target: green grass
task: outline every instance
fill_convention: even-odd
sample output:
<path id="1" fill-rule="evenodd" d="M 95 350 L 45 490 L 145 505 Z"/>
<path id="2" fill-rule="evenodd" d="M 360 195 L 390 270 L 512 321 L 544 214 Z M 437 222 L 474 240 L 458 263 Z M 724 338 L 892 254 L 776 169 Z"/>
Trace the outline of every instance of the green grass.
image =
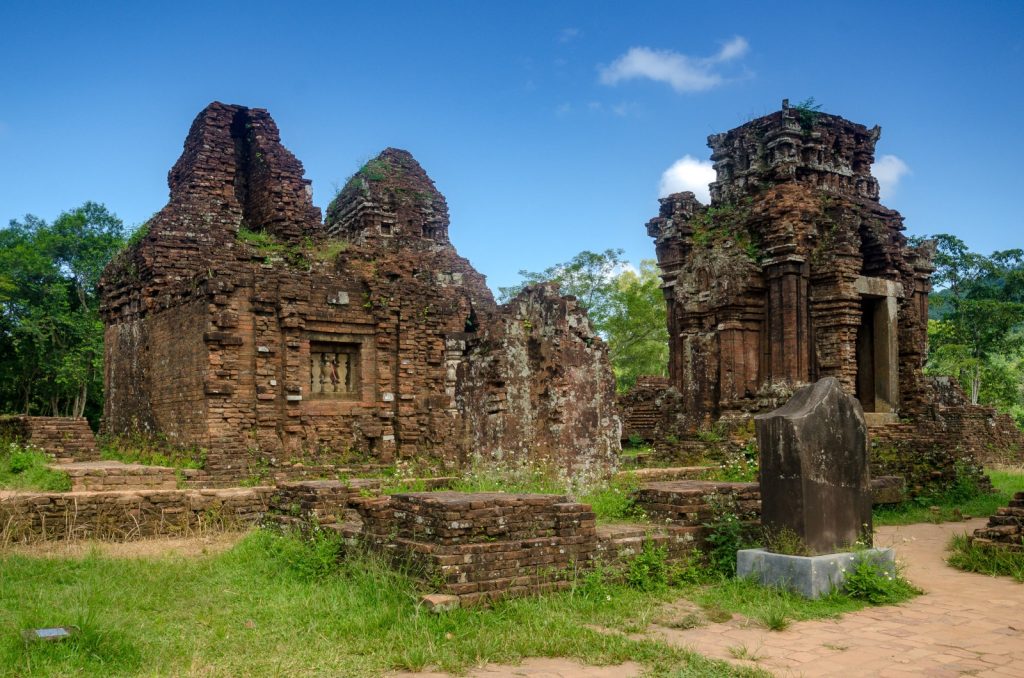
<path id="1" fill-rule="evenodd" d="M 1008 576 L 1024 584 L 1024 553 L 1019 552 L 1015 553 L 997 548 L 971 545 L 965 534 L 953 536 L 949 546 L 951 552 L 947 560 L 950 565 L 964 571 L 981 573 L 993 576 Z"/>
<path id="2" fill-rule="evenodd" d="M 751 676 L 764 674 L 734 668 L 658 641 L 631 639 L 619 631 L 641 630 L 674 593 L 670 590 L 644 591 L 607 581 L 580 585 L 563 594 L 507 600 L 490 609 L 470 608 L 435 616 L 417 607 L 419 592 L 413 580 L 369 555 L 355 555 L 333 568 L 333 546 L 326 542 L 312 546 L 266 531 L 255 531 L 228 553 L 196 558 L 113 560 L 93 553 L 83 558 L 37 558 L 11 555 L 0 560 L 0 676 L 109 675 L 311 676 L 373 676 L 392 670 L 418 670 L 431 665 L 456 673 L 485 662 L 513 663 L 529 656 L 566 656 L 591 664 L 614 664 L 629 660 L 641 662 L 656 676 Z M 23 644 L 20 630 L 53 625 L 77 625 L 82 633 L 70 642 Z M 595 631 L 587 625 L 602 625 L 613 632 Z"/>
<path id="3" fill-rule="evenodd" d="M 67 474 L 48 469 L 47 464 L 52 463 L 52 459 L 44 452 L 31 448 L 26 448 L 15 442 L 0 441 L 0 489 L 15 490 L 27 490 L 53 492 L 62 492 L 71 490 L 71 481 Z"/>
<path id="4" fill-rule="evenodd" d="M 200 449 L 180 449 L 172 447 L 163 441 L 139 435 L 124 437 L 108 437 L 101 440 L 100 455 L 102 459 L 120 461 L 129 464 L 137 464 L 170 467 L 177 469 L 202 469 L 205 463 L 205 452 Z"/>
<path id="5" fill-rule="evenodd" d="M 1014 493 L 1024 490 L 1024 469 L 1000 470 L 989 469 L 985 471 L 991 479 L 996 492 L 992 493 L 977 494 L 965 498 L 964 493 L 953 493 L 943 496 L 921 498 L 891 507 L 886 506 L 874 508 L 873 519 L 875 525 L 902 525 L 926 522 L 936 523 L 962 520 L 964 516 L 983 517 L 994 514 L 996 509 L 1007 506 Z M 930 510 L 933 506 L 938 508 L 937 512 Z"/>
<path id="6" fill-rule="evenodd" d="M 722 580 L 715 584 L 697 588 L 686 596 L 707 610 L 722 610 L 743 615 L 759 622 L 768 628 L 775 630 L 785 627 L 789 622 L 825 618 L 836 618 L 843 614 L 868 607 L 868 602 L 855 599 L 840 593 L 834 593 L 815 600 L 808 600 L 797 594 L 781 588 L 763 587 L 748 579 L 731 578 Z"/>

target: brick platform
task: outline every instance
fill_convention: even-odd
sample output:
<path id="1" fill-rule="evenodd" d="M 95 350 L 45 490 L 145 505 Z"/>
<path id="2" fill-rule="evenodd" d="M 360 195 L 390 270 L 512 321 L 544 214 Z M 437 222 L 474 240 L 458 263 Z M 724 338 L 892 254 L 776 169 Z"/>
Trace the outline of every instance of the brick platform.
<path id="1" fill-rule="evenodd" d="M 322 527 L 340 527 L 344 522 L 359 519 L 348 507 L 350 500 L 365 493 L 380 494 L 381 482 L 377 479 L 352 479 L 350 480 L 305 480 L 278 483 L 277 490 L 271 498 L 268 518 L 277 524 L 304 527 L 313 524 Z"/>
<path id="2" fill-rule="evenodd" d="M 739 513 L 749 520 L 757 520 L 760 512 L 760 491 L 757 483 L 737 483 L 708 481 L 683 480 L 646 483 L 632 493 L 637 504 L 651 519 L 680 526 L 698 527 L 712 518 L 714 513 L 713 498 L 717 496 L 734 500 Z"/>
<path id="3" fill-rule="evenodd" d="M 268 499 L 274 488 L 258 487 L 214 490 L 144 490 L 113 492 L 30 493 L 14 492 L 0 492 L 0 524 L 4 525 L 6 541 L 27 542 L 56 539 L 94 538 L 126 541 L 149 536 L 185 534 L 210 527 L 238 526 L 256 523 L 266 511 Z"/>
<path id="4" fill-rule="evenodd" d="M 151 489 L 178 490 L 178 481 L 174 468 L 133 464 L 126 464 L 116 461 L 94 461 L 57 464 L 49 466 L 52 470 L 68 474 L 72 480 L 72 492 L 118 491 Z"/>
<path id="5" fill-rule="evenodd" d="M 437 584 L 441 592 L 458 596 L 463 604 L 485 602 L 505 596 L 522 595 L 568 587 L 577 568 L 588 567 L 596 549 L 595 518 L 588 505 L 568 502 L 564 496 L 524 494 L 435 492 L 398 494 L 389 498 L 363 499 L 354 502 L 363 520 L 363 538 L 373 544 L 387 544 L 389 552 L 412 563 L 425 580 Z"/>

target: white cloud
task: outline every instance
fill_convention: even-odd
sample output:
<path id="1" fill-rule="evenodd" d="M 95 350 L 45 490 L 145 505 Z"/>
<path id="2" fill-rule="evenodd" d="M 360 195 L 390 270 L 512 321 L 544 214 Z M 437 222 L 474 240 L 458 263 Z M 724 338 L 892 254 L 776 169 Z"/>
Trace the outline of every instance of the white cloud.
<path id="1" fill-rule="evenodd" d="M 561 43 L 567 43 L 580 36 L 581 32 L 578 28 L 571 27 L 569 28 L 565 28 L 560 31 L 558 37 L 558 41 Z"/>
<path id="2" fill-rule="evenodd" d="M 723 45 L 721 49 L 714 59 L 717 62 L 722 62 L 729 61 L 742 56 L 749 50 L 749 43 L 742 36 L 735 36 Z"/>
<path id="3" fill-rule="evenodd" d="M 706 204 L 710 201 L 708 184 L 716 180 L 716 173 L 711 162 L 699 160 L 689 155 L 685 155 L 663 172 L 659 186 L 659 197 L 665 197 L 671 194 L 686 191 L 692 191 L 700 201 Z"/>
<path id="4" fill-rule="evenodd" d="M 892 154 L 880 156 L 872 166 L 872 173 L 879 183 L 880 198 L 884 199 L 893 196 L 903 176 L 911 173 L 909 166 L 900 158 Z"/>
<path id="5" fill-rule="evenodd" d="M 714 56 L 701 58 L 692 57 L 669 50 L 656 50 L 646 47 L 633 47 L 609 65 L 600 68 L 600 83 L 607 85 L 615 85 L 626 80 L 645 78 L 668 84 L 678 92 L 703 91 L 719 85 L 725 80 L 715 67 L 742 57 L 749 49 L 749 43 L 742 37 L 736 36 L 725 43 Z"/>
<path id="6" fill-rule="evenodd" d="M 572 112 L 572 105 L 567 102 L 558 105 L 555 109 L 555 114 L 560 117 L 564 117 Z"/>

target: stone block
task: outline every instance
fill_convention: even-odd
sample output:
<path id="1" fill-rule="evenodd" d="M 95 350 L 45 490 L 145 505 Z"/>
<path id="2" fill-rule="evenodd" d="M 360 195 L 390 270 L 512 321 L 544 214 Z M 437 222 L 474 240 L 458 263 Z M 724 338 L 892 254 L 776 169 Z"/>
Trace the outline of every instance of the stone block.
<path id="1" fill-rule="evenodd" d="M 813 553 L 829 553 L 840 551 L 871 534 L 871 490 L 868 460 L 867 428 L 859 400 L 843 391 L 841 383 L 835 378 L 827 377 L 811 385 L 800 388 L 784 406 L 754 418 L 761 457 L 761 508 L 762 522 L 767 530 L 794 532 Z"/>
<path id="2" fill-rule="evenodd" d="M 846 571 L 860 558 L 869 558 L 880 564 L 884 573 L 895 574 L 894 552 L 890 548 L 809 556 L 797 556 L 773 553 L 763 549 L 745 549 L 737 552 L 737 576 L 742 578 L 749 577 L 765 586 L 780 586 L 796 592 L 808 598 L 815 599 L 843 587 Z"/>
<path id="3" fill-rule="evenodd" d="M 458 595 L 436 594 L 431 594 L 422 596 L 420 603 L 427 611 L 435 613 L 441 613 L 450 611 L 460 607 L 460 599 Z"/>

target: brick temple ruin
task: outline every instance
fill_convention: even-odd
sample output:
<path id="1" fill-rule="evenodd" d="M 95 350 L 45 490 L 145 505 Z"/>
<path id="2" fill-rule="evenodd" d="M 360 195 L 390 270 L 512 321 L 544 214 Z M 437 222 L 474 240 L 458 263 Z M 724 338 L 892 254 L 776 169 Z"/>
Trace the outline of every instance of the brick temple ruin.
<path id="1" fill-rule="evenodd" d="M 707 139 L 717 177 L 710 187 L 711 203 L 705 207 L 689 191 L 662 198 L 660 214 L 646 225 L 654 241 L 667 305 L 670 354 L 668 386 L 644 380 L 636 392 L 624 398 L 625 436 L 634 430 L 663 448 L 676 448 L 703 429 L 747 422 L 752 414 L 781 404 L 796 387 L 831 375 L 863 405 L 877 446 L 909 448 L 882 471 L 900 471 L 916 463 L 906 455 L 945 457 L 927 462 L 932 469 L 952 465 L 955 445 L 983 458 L 1001 449 L 1019 457 L 1024 440 L 1012 421 L 989 408 L 970 405 L 947 379 L 930 379 L 922 373 L 927 350 L 928 299 L 934 244 L 911 244 L 903 234 L 903 216 L 879 203 L 879 185 L 870 172 L 880 130 L 783 102 L 783 109 Z M 942 450 L 925 454 L 924 446 Z"/>
<path id="2" fill-rule="evenodd" d="M 110 263 L 101 282 L 106 344 L 104 432 L 158 434 L 175 446 L 204 448 L 208 472 L 240 477 L 255 464 L 320 461 L 347 454 L 378 464 L 413 457 L 455 467 L 475 455 L 498 459 L 546 460 L 572 472 L 614 466 L 619 448 L 619 429 L 607 349 L 573 298 L 560 296 L 552 285 L 530 287 L 504 307 L 496 304 L 482 276 L 451 246 L 446 200 L 409 152 L 388 148 L 354 175 L 328 207 L 323 222 L 300 162 L 281 144 L 278 129 L 266 110 L 212 103 L 195 118 L 180 158 L 169 173 L 170 202 L 149 221 L 146 235 Z"/>

